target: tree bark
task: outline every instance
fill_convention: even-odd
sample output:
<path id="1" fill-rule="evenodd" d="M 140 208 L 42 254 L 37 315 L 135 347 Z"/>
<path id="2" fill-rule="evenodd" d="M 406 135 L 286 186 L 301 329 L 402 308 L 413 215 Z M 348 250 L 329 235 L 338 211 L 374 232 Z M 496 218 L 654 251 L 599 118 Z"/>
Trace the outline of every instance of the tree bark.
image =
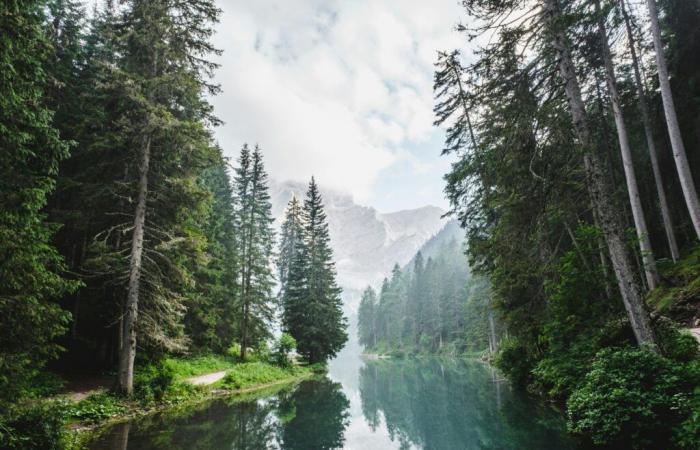
<path id="1" fill-rule="evenodd" d="M 143 244 L 145 231 L 145 221 L 148 186 L 148 177 L 150 157 L 151 136 L 147 135 L 144 140 L 140 157 L 139 170 L 138 194 L 135 212 L 131 251 L 129 277 L 126 306 L 126 310 L 124 314 L 124 335 L 119 358 L 117 391 L 128 396 L 133 393 L 133 371 L 136 348 L 136 324 L 137 320 L 140 282 L 142 267 Z"/>
<path id="2" fill-rule="evenodd" d="M 646 0 L 647 3 L 656 58 L 658 75 L 667 125 L 675 162 L 685 200 L 696 233 L 696 237 L 700 239 L 700 204 L 687 157 L 679 126 L 670 85 L 668 69 L 660 31 L 658 12 L 655 0 Z"/>
<path id="3" fill-rule="evenodd" d="M 624 0 L 620 0 L 620 6 L 625 25 L 631 55 L 638 101 L 642 119 L 649 154 L 663 223 L 671 256 L 675 263 L 680 257 L 671 215 L 663 183 L 663 180 L 658 160 L 657 151 L 653 136 L 651 121 L 644 85 L 642 81 L 640 66 L 635 46 L 635 41 L 629 18 Z"/>
<path id="4" fill-rule="evenodd" d="M 558 0 L 544 0 L 544 18 L 548 23 L 551 35 L 551 44 L 558 57 L 558 68 L 563 81 L 570 112 L 576 133 L 584 152 L 584 165 L 589 193 L 605 238 L 625 308 L 638 344 L 648 344 L 654 351 L 658 351 L 653 333 L 641 294 L 639 284 L 634 275 L 634 267 L 627 248 L 624 230 L 616 216 L 619 210 L 614 203 L 612 193 L 604 174 L 601 161 L 595 149 L 581 92 L 565 33 L 559 28 L 561 20 Z"/>
<path id="5" fill-rule="evenodd" d="M 488 317 L 489 325 L 489 338 L 490 350 L 491 354 L 495 354 L 497 352 L 498 348 L 496 333 L 495 328 L 495 320 L 493 314 L 493 310 L 491 309 L 491 305 L 489 305 Z"/>
<path id="6" fill-rule="evenodd" d="M 609 47 L 606 29 L 599 0 L 594 1 L 602 55 L 605 69 L 606 81 L 610 95 L 620 148 L 630 204 L 641 251 L 644 271 L 649 289 L 655 289 L 659 282 L 659 276 L 650 240 L 642 203 L 639 192 L 630 145 L 623 112 L 620 102 L 620 98 L 612 59 Z"/>

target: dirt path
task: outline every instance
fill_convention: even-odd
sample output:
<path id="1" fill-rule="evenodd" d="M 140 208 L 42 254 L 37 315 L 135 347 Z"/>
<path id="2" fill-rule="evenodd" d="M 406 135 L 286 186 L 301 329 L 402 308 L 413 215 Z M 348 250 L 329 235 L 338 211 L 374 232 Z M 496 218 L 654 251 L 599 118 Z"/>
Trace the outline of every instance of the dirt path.
<path id="1" fill-rule="evenodd" d="M 220 372 L 215 372 L 186 379 L 187 382 L 194 385 L 208 385 L 212 384 L 221 379 L 226 375 L 227 371 L 218 371 Z"/>

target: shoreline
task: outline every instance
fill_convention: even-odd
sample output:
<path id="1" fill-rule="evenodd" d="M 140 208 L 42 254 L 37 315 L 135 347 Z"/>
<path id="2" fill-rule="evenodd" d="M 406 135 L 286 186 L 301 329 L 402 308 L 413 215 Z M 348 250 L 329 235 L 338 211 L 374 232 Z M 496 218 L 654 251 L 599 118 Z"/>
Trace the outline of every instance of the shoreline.
<path id="1" fill-rule="evenodd" d="M 295 385 L 316 375 L 313 371 L 309 370 L 292 376 L 265 383 L 257 384 L 237 389 L 228 389 L 219 387 L 216 383 L 204 386 L 199 386 L 203 391 L 201 396 L 196 396 L 173 403 L 160 403 L 152 406 L 144 407 L 135 403 L 128 406 L 128 410 L 123 414 L 116 415 L 95 423 L 75 422 L 66 425 L 72 442 L 72 448 L 76 450 L 83 449 L 85 445 L 112 426 L 129 421 L 162 413 L 172 412 L 197 406 L 213 400 L 228 398 L 243 401 L 264 397 L 273 394 L 286 387 Z M 75 404 L 80 402 L 71 402 Z"/>

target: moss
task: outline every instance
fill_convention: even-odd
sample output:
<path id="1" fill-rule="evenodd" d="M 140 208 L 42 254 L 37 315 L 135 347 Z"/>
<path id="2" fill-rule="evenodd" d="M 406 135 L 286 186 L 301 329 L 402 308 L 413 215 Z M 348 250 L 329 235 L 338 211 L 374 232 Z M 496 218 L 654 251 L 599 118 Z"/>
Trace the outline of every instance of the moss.
<path id="1" fill-rule="evenodd" d="M 700 245 L 696 247 L 675 264 L 668 261 L 660 262 L 660 268 L 663 285 L 649 293 L 648 300 L 649 305 L 653 307 L 656 312 L 669 316 L 675 320 L 683 322 L 687 322 L 697 315 L 700 302 Z"/>

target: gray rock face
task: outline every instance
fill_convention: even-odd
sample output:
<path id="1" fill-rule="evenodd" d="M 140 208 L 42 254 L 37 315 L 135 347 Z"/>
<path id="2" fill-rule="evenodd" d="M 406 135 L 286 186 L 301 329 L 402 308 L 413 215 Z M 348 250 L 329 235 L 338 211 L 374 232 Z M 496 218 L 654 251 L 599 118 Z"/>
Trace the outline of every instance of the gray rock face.
<path id="1" fill-rule="evenodd" d="M 377 286 L 397 262 L 401 267 L 409 262 L 419 248 L 445 226 L 447 219 L 440 218 L 445 211 L 437 207 L 430 206 L 384 214 L 377 212 L 374 208 L 356 204 L 350 195 L 333 190 L 325 189 L 321 186 L 323 201 L 328 219 L 329 229 L 338 275 L 338 282 L 344 290 L 346 305 L 351 310 L 355 309 L 359 292 L 368 285 Z M 280 226 L 287 203 L 293 195 L 303 200 L 307 186 L 303 183 L 270 181 L 270 190 L 273 214 L 276 219 L 276 225 Z"/>

